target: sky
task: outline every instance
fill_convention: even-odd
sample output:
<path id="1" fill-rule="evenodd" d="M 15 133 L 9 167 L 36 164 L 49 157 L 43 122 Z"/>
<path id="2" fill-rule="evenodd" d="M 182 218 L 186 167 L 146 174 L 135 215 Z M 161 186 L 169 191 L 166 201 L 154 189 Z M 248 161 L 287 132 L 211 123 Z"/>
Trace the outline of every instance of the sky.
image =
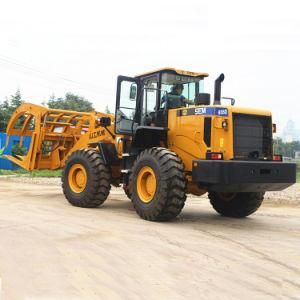
<path id="1" fill-rule="evenodd" d="M 269 109 L 273 111 L 273 120 L 281 131 L 289 119 L 295 120 L 296 127 L 300 128 L 300 2 L 295 0 L 276 1 L 260 0 L 243 1 L 229 0 L 189 0 L 115 1 L 87 0 L 83 1 L 53 0 L 0 1 L 0 102 L 20 88 L 23 97 L 27 102 L 40 103 L 48 100 L 51 95 L 61 97 L 68 92 L 78 94 L 93 102 L 95 108 L 101 112 L 107 104 L 110 109 L 114 109 L 117 75 L 131 76 L 162 67 L 173 67 L 186 70 L 209 73 L 205 86 L 207 92 L 213 93 L 213 82 L 220 73 L 225 73 L 225 80 L 222 87 L 222 95 L 235 98 L 237 106 Z"/>

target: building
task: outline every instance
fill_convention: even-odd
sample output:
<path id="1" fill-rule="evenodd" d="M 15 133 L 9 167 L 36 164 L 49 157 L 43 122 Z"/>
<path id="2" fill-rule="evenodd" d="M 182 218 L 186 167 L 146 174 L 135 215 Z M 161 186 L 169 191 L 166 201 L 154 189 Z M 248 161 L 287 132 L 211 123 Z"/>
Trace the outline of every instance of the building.
<path id="1" fill-rule="evenodd" d="M 295 122 L 291 120 L 289 120 L 284 128 L 283 127 L 282 138 L 283 142 L 288 143 L 295 141 L 299 141 L 300 139 L 300 130 L 297 129 L 295 125 Z"/>

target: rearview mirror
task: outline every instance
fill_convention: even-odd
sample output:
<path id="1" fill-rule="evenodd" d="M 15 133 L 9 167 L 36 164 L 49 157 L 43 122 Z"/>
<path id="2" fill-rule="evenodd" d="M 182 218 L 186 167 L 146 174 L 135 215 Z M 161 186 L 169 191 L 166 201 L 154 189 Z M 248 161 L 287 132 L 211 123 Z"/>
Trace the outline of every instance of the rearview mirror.
<path id="1" fill-rule="evenodd" d="M 132 83 L 130 87 L 130 94 L 129 96 L 130 100 L 134 100 L 132 101 L 136 100 L 137 88 L 136 84 L 134 83 Z"/>

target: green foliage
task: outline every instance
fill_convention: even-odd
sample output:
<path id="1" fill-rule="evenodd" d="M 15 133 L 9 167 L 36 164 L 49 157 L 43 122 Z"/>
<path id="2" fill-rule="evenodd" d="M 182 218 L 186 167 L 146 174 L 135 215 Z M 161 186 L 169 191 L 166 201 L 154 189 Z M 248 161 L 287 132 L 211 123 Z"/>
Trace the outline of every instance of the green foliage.
<path id="1" fill-rule="evenodd" d="M 19 176 L 24 175 L 28 175 L 29 173 L 29 172 L 23 169 L 11 170 L 0 169 L 0 176 L 3 175 L 17 175 Z"/>
<path id="2" fill-rule="evenodd" d="M 297 183 L 300 183 L 300 172 L 297 172 Z"/>
<path id="3" fill-rule="evenodd" d="M 105 110 L 104 112 L 108 114 L 112 114 L 112 113 L 109 108 L 108 105 L 106 105 Z"/>
<path id="4" fill-rule="evenodd" d="M 0 158 L 3 153 L 5 149 L 5 147 L 4 147 L 0 149 Z"/>
<path id="5" fill-rule="evenodd" d="M 27 171 L 23 169 L 13 170 L 1 170 L 0 168 L 0 175 L 15 175 L 20 176 L 39 177 L 61 177 L 62 170 L 35 170 L 31 172 Z"/>
<path id="6" fill-rule="evenodd" d="M 29 176 L 34 177 L 61 177 L 62 173 L 62 170 L 58 169 L 60 170 L 35 170 L 31 172 L 30 172 Z"/>
<path id="7" fill-rule="evenodd" d="M 26 148 L 22 146 L 21 146 L 18 144 L 14 144 L 11 148 L 12 155 L 15 156 L 19 155 L 22 156 L 26 154 Z"/>
<path id="8" fill-rule="evenodd" d="M 21 95 L 20 90 L 17 90 L 15 94 L 10 96 L 10 99 L 6 99 L 3 103 L 0 103 L 0 132 L 5 132 L 8 123 L 12 114 L 18 106 L 19 106 L 24 102 Z"/>
<path id="9" fill-rule="evenodd" d="M 276 154 L 280 154 L 286 157 L 293 157 L 293 159 L 295 155 L 295 151 L 300 151 L 300 141 L 295 141 L 288 143 L 284 143 L 281 138 L 276 138 L 278 139 L 274 140 L 274 153 Z"/>
<path id="10" fill-rule="evenodd" d="M 86 112 L 90 112 L 95 110 L 93 107 L 92 103 L 83 97 L 71 93 L 67 93 L 64 98 L 55 98 L 55 95 L 51 96 L 49 100 L 46 104 L 47 104 L 49 108 L 58 109 L 70 110 L 77 111 Z"/>

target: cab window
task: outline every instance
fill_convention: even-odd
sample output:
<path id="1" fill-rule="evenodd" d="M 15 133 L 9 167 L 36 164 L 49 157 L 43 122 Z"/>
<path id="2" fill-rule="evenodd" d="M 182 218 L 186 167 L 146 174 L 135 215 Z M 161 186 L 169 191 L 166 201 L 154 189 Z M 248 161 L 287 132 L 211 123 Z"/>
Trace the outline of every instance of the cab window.
<path id="1" fill-rule="evenodd" d="M 155 114 L 157 104 L 158 86 L 158 80 L 156 76 L 151 78 L 144 80 L 143 89 L 143 97 L 142 114 L 141 119 L 142 117 L 141 123 L 148 126 L 153 125 Z"/>
<path id="2" fill-rule="evenodd" d="M 185 100 L 186 99 L 192 101 L 194 101 L 198 93 L 203 93 L 204 91 L 204 82 L 203 78 L 197 77 L 185 76 L 174 74 L 167 73 L 163 73 L 162 76 L 162 81 L 161 90 L 162 88 L 161 97 L 161 103 L 160 107 L 164 107 L 164 99 L 167 97 L 164 95 L 171 95 L 174 93 L 173 88 L 174 86 L 179 84 L 183 86 L 183 89 L 181 95 L 175 95 L 178 96 L 183 96 Z"/>
<path id="3" fill-rule="evenodd" d="M 119 90 L 119 98 L 118 105 L 116 111 L 116 133 L 132 134 L 135 130 L 138 124 L 135 120 L 136 116 L 136 112 L 137 90 L 137 84 L 134 80 L 129 78 L 128 80 L 124 79 L 123 80 L 119 80 L 118 84 Z"/>

